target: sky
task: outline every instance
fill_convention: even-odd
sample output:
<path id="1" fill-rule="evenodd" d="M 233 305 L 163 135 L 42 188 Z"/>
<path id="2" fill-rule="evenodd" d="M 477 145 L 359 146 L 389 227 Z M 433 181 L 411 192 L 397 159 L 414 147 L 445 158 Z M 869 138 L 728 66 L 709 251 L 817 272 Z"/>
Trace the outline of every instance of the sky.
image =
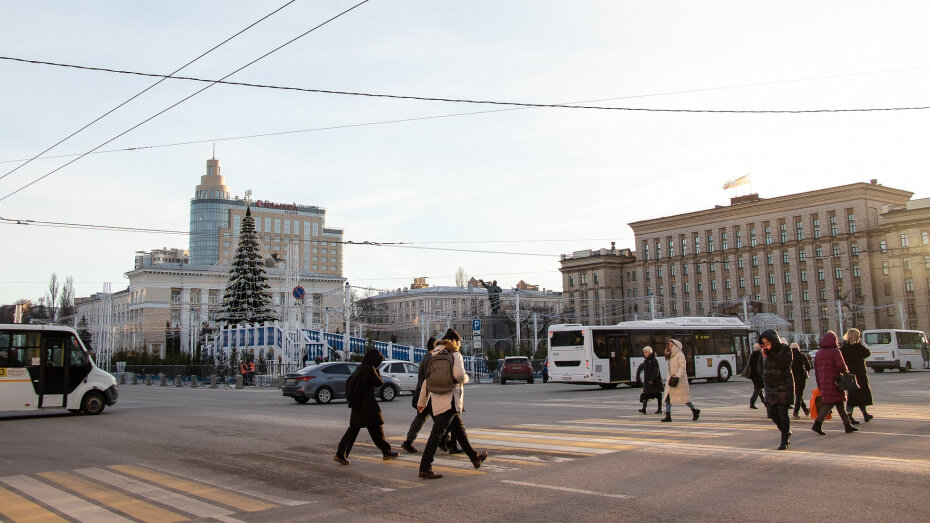
<path id="1" fill-rule="evenodd" d="M 217 84 L 98 149 L 49 175 L 76 156 L 41 158 L 11 170 L 154 83 L 156 78 L 0 60 L 0 218 L 180 231 L 188 230 L 190 198 L 214 150 L 232 195 L 325 207 L 328 227 L 342 228 L 349 242 L 410 242 L 403 247 L 346 245 L 343 274 L 353 286 L 396 290 L 425 275 L 431 285 L 453 285 L 457 270 L 510 287 L 521 280 L 560 292 L 559 254 L 611 246 L 635 248 L 630 222 L 711 208 L 750 190 L 765 198 L 871 180 L 929 198 L 927 141 L 930 110 L 761 114 L 520 107 L 354 96 Z M 227 78 L 232 81 L 308 89 L 537 104 L 571 104 L 640 109 L 715 110 L 823 110 L 930 106 L 929 4 L 925 2 L 802 2 L 500 1 L 371 0 Z M 285 4 L 286 0 L 268 1 L 0 1 L 0 56 L 166 75 Z M 74 279 L 77 296 L 127 287 L 135 251 L 189 246 L 185 234 L 98 231 L 0 223 L 0 304 L 44 296 L 51 273 Z M 357 4 L 357 0 L 298 0 L 177 73 L 196 78 L 219 79 Z M 86 153 L 208 85 L 184 80 L 167 80 L 45 154 L 49 156 Z M 724 191 L 724 182 L 749 173 L 753 185 Z"/>

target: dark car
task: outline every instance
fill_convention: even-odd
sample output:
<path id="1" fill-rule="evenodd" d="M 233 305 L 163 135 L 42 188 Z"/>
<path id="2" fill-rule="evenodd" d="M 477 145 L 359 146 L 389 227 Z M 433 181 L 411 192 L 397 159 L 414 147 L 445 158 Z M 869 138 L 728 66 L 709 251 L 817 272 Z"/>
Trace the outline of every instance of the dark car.
<path id="1" fill-rule="evenodd" d="M 346 383 L 349 377 L 360 364 L 356 362 L 328 362 L 309 366 L 292 373 L 286 373 L 281 395 L 294 398 L 300 404 L 306 403 L 312 398 L 318 403 L 325 404 L 336 398 L 346 398 Z M 385 384 L 378 392 L 383 392 L 388 385 L 393 385 L 392 392 L 400 389 L 400 384 L 392 377 L 383 377 Z M 394 395 L 390 394 L 386 399 L 382 393 L 382 399 L 388 401 L 392 400 Z"/>
<path id="2" fill-rule="evenodd" d="M 527 357 L 508 357 L 504 359 L 500 372 L 500 380 L 501 384 L 505 384 L 509 380 L 525 380 L 530 384 L 534 383 L 534 371 L 531 363 Z"/>

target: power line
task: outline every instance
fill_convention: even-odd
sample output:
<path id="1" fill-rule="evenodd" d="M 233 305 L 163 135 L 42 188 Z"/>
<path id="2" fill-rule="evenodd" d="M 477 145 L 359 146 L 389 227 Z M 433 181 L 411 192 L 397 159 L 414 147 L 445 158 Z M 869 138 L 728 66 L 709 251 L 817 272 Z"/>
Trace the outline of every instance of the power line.
<path id="1" fill-rule="evenodd" d="M 750 109 L 746 110 L 730 109 L 651 108 L 619 107 L 565 104 L 550 104 L 457 98 L 453 98 L 346 91 L 306 88 L 244 82 L 225 81 L 228 75 L 218 80 L 192 77 L 171 76 L 170 79 L 209 83 L 211 87 L 216 84 L 323 94 L 407 100 L 488 105 L 496 105 L 525 108 L 553 108 L 636 112 L 738 114 L 798 114 L 900 111 L 928 110 L 930 106 L 884 107 L 832 109 L 789 109 L 785 110 L 767 109 Z M 164 75 L 153 73 L 69 64 L 0 56 L 0 59 L 36 64 L 149 77 L 168 78 Z"/>
<path id="2" fill-rule="evenodd" d="M 153 88 L 174 75 L 218 48 L 232 40 L 273 15 L 285 8 L 296 0 L 291 0 L 213 47 L 152 84 L 124 101 L 72 133 L 1 176 L 0 181 L 12 173 L 25 166 L 46 153 L 115 111 Z"/>
<path id="3" fill-rule="evenodd" d="M 42 180 L 98 149 L 135 129 L 219 83 L 221 81 L 241 71 L 325 25 L 368 2 L 369 0 L 362 1 L 286 42 L 231 72 L 218 80 L 210 83 L 206 86 L 135 125 L 111 138 L 59 167 L 0 198 L 0 202 Z"/>

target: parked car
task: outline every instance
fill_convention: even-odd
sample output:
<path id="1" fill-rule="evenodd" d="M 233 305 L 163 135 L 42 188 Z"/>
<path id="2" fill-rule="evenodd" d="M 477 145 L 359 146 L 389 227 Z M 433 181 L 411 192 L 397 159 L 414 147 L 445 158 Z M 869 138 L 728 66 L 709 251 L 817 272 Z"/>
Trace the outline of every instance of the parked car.
<path id="1" fill-rule="evenodd" d="M 534 383 L 534 371 L 531 363 L 527 357 L 519 356 L 513 357 L 506 357 L 503 361 L 500 371 L 500 381 L 503 386 L 509 380 L 525 380 L 530 384 Z"/>
<path id="2" fill-rule="evenodd" d="M 386 360 L 380 365 L 379 369 L 383 379 L 385 379 L 385 383 L 379 392 L 379 396 L 386 401 L 393 399 L 393 396 L 401 392 L 410 392 L 411 394 L 416 390 L 419 368 L 417 364 L 411 362 L 399 360 Z M 392 384 L 388 382 L 388 378 L 392 378 L 397 381 L 398 386 L 396 390 L 392 388 Z"/>
<path id="3" fill-rule="evenodd" d="M 282 388 L 282 396 L 291 397 L 297 402 L 303 404 L 312 399 L 321 404 L 326 404 L 337 398 L 346 398 L 346 381 L 360 364 L 356 362 L 327 362 L 316 365 L 312 365 L 291 373 L 287 373 Z M 393 400 L 394 392 L 400 388 L 399 382 L 395 378 L 386 377 L 384 385 L 377 393 L 386 401 Z M 389 397 L 384 396 L 386 386 Z"/>

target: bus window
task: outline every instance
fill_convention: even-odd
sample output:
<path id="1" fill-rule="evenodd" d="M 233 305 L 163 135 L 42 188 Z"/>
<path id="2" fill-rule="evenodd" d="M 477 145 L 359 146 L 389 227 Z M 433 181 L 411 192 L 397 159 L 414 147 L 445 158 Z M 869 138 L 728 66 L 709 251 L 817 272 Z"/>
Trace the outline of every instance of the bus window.
<path id="1" fill-rule="evenodd" d="M 50 366 L 60 367 L 64 367 L 64 357 L 66 340 L 60 339 L 48 339 L 47 344 L 48 351 L 46 364 Z"/>
<path id="2" fill-rule="evenodd" d="M 76 339 L 72 338 L 70 345 L 70 364 L 72 367 L 79 366 L 84 366 L 88 364 L 87 357 L 85 353 L 81 348 Z"/>
<path id="3" fill-rule="evenodd" d="M 731 354 L 735 352 L 732 342 L 732 337 L 730 333 L 722 331 L 718 331 L 711 334 L 712 347 L 710 354 Z"/>
<path id="4" fill-rule="evenodd" d="M 584 344 L 584 338 L 583 331 L 569 331 L 553 332 L 552 334 L 550 343 L 551 347 L 580 346 Z"/>
<path id="5" fill-rule="evenodd" d="M 657 357 L 664 357 L 665 341 L 663 340 L 659 340 L 652 331 L 631 331 L 631 345 L 637 350 L 633 352 L 641 351 L 643 347 L 650 346 L 653 350 Z"/>
<path id="6" fill-rule="evenodd" d="M 595 336 L 594 341 L 594 351 L 595 355 L 599 358 L 609 358 L 609 351 L 607 345 L 607 335 L 600 334 Z"/>
<path id="7" fill-rule="evenodd" d="M 918 350 L 922 348 L 921 346 L 922 336 L 921 334 L 910 332 L 895 332 L 899 348 L 900 349 L 914 349 Z"/>
<path id="8" fill-rule="evenodd" d="M 891 343 L 891 332 L 871 332 L 867 333 L 864 340 L 866 345 L 877 344 L 882 345 L 886 345 Z"/>
<path id="9" fill-rule="evenodd" d="M 694 336 L 694 355 L 702 355 L 715 354 L 717 353 L 712 342 L 710 333 L 697 332 Z"/>

